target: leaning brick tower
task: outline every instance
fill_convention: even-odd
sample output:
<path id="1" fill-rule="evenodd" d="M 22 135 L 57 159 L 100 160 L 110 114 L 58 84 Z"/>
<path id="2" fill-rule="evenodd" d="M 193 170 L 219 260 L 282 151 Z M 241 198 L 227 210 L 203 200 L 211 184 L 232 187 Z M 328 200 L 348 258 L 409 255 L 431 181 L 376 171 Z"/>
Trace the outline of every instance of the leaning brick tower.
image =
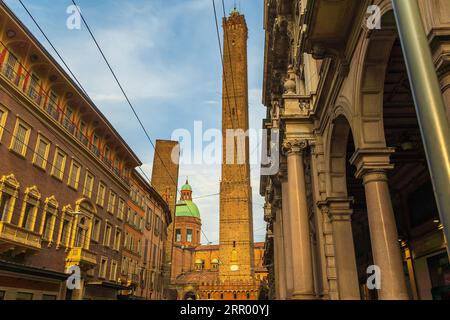
<path id="1" fill-rule="evenodd" d="M 245 18 L 235 9 L 229 17 L 223 19 L 224 39 L 223 45 L 224 51 L 222 114 L 223 153 L 222 164 L 222 177 L 220 187 L 220 252 L 219 277 L 221 281 L 229 282 L 244 281 L 251 281 L 254 275 L 253 240 L 253 226 L 250 178 L 249 153 L 249 136 L 241 137 L 239 133 L 247 132 L 249 127 L 248 102 L 247 57 L 247 45 L 248 31 Z M 229 134 L 237 132 L 237 136 Z"/>

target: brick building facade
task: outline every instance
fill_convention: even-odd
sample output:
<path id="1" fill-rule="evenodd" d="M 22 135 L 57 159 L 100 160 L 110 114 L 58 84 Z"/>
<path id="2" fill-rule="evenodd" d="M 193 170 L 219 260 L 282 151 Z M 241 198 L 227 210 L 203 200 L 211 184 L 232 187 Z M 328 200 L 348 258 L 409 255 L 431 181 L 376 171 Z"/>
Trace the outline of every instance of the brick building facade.
<path id="1" fill-rule="evenodd" d="M 0 7 L 0 299 L 116 299 L 119 292 L 129 289 L 128 279 L 121 276 L 123 247 L 129 216 L 127 202 L 132 207 L 130 200 L 130 181 L 133 171 L 141 162 L 104 116 L 15 15 L 1 2 Z M 170 220 L 165 202 L 151 187 L 147 186 L 149 199 L 158 205 L 158 214 L 163 222 L 158 228 L 165 229 Z M 71 291 L 66 285 L 68 269 L 75 266 L 80 268 L 80 286 Z M 142 237 L 145 233 L 139 231 L 133 235 Z M 162 237 L 158 243 L 158 248 L 162 248 Z M 139 217 L 146 220 L 141 210 Z"/>

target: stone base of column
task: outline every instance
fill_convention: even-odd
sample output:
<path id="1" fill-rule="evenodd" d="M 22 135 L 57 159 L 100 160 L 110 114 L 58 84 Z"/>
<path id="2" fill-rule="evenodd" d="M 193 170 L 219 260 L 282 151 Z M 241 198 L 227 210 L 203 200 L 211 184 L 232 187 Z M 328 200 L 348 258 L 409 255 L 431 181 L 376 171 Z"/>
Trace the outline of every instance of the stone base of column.
<path id="1" fill-rule="evenodd" d="M 294 300 L 316 300 L 317 298 L 318 297 L 314 294 L 316 293 L 309 293 L 297 292 L 293 292 L 291 299 Z"/>

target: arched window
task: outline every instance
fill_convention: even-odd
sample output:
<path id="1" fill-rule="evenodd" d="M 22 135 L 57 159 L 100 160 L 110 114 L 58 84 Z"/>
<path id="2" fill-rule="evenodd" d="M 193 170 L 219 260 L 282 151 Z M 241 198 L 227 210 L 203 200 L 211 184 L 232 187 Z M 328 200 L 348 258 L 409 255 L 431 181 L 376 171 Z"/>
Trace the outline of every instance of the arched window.
<path id="1" fill-rule="evenodd" d="M 250 299 L 250 294 L 248 291 L 246 294 L 246 298 L 249 299 Z"/>
<path id="2" fill-rule="evenodd" d="M 217 270 L 219 265 L 219 261 L 216 257 L 215 259 L 212 259 L 211 264 L 213 270 Z"/>
<path id="3" fill-rule="evenodd" d="M 201 271 L 199 270 L 203 270 L 204 266 L 204 260 L 200 259 L 197 259 L 195 262 L 195 266 L 196 270 Z"/>

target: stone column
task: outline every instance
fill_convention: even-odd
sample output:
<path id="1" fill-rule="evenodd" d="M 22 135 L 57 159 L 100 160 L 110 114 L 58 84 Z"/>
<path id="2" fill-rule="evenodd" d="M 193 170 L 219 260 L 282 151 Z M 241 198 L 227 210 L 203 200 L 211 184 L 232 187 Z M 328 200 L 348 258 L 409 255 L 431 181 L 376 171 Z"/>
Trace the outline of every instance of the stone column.
<path id="1" fill-rule="evenodd" d="M 414 263 L 410 248 L 406 241 L 402 241 L 401 245 L 403 249 L 404 255 L 404 257 L 406 261 L 408 272 L 411 290 L 412 292 L 412 296 L 413 300 L 419 300 L 417 285 L 414 268 Z"/>
<path id="2" fill-rule="evenodd" d="M 305 175 L 303 161 L 303 152 L 307 145 L 307 140 L 288 140 L 282 145 L 287 153 L 288 177 L 289 198 L 288 205 L 290 220 L 290 224 L 292 243 L 292 257 L 293 267 L 292 271 L 293 281 L 293 286 L 292 299 L 315 299 L 314 282 L 310 236 L 309 216 L 306 195 Z"/>
<path id="3" fill-rule="evenodd" d="M 380 269 L 381 275 L 381 287 L 378 294 L 380 300 L 392 300 L 409 299 L 404 277 L 403 266 L 397 231 L 395 218 L 392 206 L 387 177 L 386 170 L 393 167 L 389 162 L 389 155 L 394 151 L 391 149 L 383 149 L 379 150 L 369 149 L 364 150 L 357 150 L 350 161 L 356 165 L 357 169 L 356 175 L 359 179 L 362 176 L 365 190 L 368 219 L 370 231 L 372 250 L 374 262 Z"/>
<path id="4" fill-rule="evenodd" d="M 332 227 L 335 251 L 335 257 L 338 285 L 339 299 L 344 300 L 359 300 L 360 296 L 358 278 L 351 222 L 352 209 L 350 209 L 350 204 L 353 199 L 343 198 L 327 198 L 325 203 Z"/>
<path id="5" fill-rule="evenodd" d="M 283 224 L 282 232 L 283 232 L 282 238 L 283 242 L 282 242 L 284 254 L 285 261 L 284 262 L 284 269 L 283 271 L 285 275 L 286 299 L 290 299 L 292 297 L 293 287 L 293 272 L 292 249 L 291 224 L 291 220 L 289 212 L 289 188 L 287 176 L 287 167 L 285 163 L 281 165 L 280 174 L 281 185 L 282 193 L 282 207 L 281 212 Z"/>
<path id="6" fill-rule="evenodd" d="M 276 300 L 286 300 L 286 275 L 285 258 L 283 244 L 283 225 L 281 208 L 275 207 L 276 212 L 275 217 L 274 226 L 274 242 L 275 260 L 276 294 Z"/>

